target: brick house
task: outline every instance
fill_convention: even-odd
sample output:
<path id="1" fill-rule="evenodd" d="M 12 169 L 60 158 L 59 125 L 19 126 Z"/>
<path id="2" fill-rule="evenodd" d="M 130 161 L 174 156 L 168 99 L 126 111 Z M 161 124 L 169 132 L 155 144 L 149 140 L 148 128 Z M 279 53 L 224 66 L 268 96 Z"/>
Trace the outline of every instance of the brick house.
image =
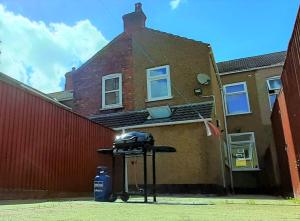
<path id="1" fill-rule="evenodd" d="M 228 133 L 229 152 L 231 155 L 233 182 L 234 187 L 238 191 L 251 190 L 264 193 L 277 191 L 280 184 L 279 170 L 275 145 L 272 131 L 272 127 L 270 118 L 275 99 L 281 87 L 280 77 L 287 52 L 277 52 L 274 53 L 239 59 L 221 62 L 217 64 L 223 86 L 226 118 Z"/>
<path id="2" fill-rule="evenodd" d="M 285 52 L 281 52 L 223 62 L 216 64 L 209 44 L 156 30 L 146 27 L 146 17 L 142 10 L 142 4 L 136 3 L 134 12 L 123 15 L 124 31 L 80 67 L 66 74 L 65 93 L 71 94 L 73 110 L 118 132 L 134 130 L 149 132 L 153 134 L 158 145 L 168 145 L 176 147 L 177 152 L 168 156 L 162 155 L 158 157 L 158 179 L 159 189 L 163 192 L 220 192 L 230 186 L 238 191 L 273 192 L 280 186 L 276 152 L 274 146 L 270 117 L 272 106 L 279 88 L 272 88 L 278 81 L 285 57 Z M 142 168 L 138 159 L 128 159 L 129 184 L 142 183 L 142 172 L 136 168 Z M 226 92 L 231 89 L 243 90 L 235 92 L 241 96 L 241 102 L 230 103 L 230 97 L 235 95 Z M 208 131 L 217 133 L 221 131 L 221 136 L 207 136 Z M 207 82 L 200 83 L 203 76 L 207 77 Z M 211 122 L 214 126 L 210 127 L 206 122 Z"/>
<path id="3" fill-rule="evenodd" d="M 158 191 L 165 192 L 222 192 L 228 184 L 227 174 L 224 162 L 224 132 L 219 136 L 208 136 L 208 133 L 217 134 L 224 129 L 224 121 L 221 94 L 221 85 L 216 73 L 217 69 L 211 48 L 209 44 L 151 29 L 145 26 L 146 17 L 142 10 L 142 4 L 136 3 L 134 12 L 123 15 L 124 31 L 79 68 L 66 74 L 66 89 L 73 92 L 73 110 L 117 131 L 118 132 L 136 130 L 149 132 L 153 134 L 157 145 L 168 145 L 176 148 L 178 152 L 167 155 L 160 154 L 157 159 L 157 173 Z M 129 186 L 142 183 L 142 173 L 139 159 L 129 158 L 128 163 Z"/>

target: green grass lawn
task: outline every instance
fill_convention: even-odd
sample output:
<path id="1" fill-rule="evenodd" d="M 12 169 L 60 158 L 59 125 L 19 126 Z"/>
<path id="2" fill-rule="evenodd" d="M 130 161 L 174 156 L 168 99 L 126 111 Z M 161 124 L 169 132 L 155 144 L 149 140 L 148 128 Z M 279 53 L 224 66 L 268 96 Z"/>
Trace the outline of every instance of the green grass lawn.
<path id="1" fill-rule="evenodd" d="M 82 220 L 89 221 L 122 220 L 168 220 L 172 221 L 177 220 L 181 220 L 185 221 L 192 220 L 203 220 L 207 221 L 214 220 L 228 220 L 232 221 L 257 220 L 275 221 L 280 220 L 300 220 L 300 202 L 295 200 L 286 200 L 279 198 L 249 198 L 245 196 L 231 197 L 193 197 L 189 196 L 185 197 L 158 197 L 158 204 L 141 204 L 142 198 L 131 198 L 128 204 L 120 201 L 113 203 L 103 203 L 95 202 L 91 199 L 81 199 L 50 201 L 0 201 L 0 221 L 25 221 L 44 220 L 42 221 L 63 220 L 78 221 Z"/>

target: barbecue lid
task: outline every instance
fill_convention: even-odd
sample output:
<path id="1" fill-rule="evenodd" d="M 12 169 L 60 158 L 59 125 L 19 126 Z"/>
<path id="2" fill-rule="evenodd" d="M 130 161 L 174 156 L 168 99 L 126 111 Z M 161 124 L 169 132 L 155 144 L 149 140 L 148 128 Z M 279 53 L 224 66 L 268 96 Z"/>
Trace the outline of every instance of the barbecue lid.
<path id="1" fill-rule="evenodd" d="M 154 143 L 154 139 L 151 133 L 141 132 L 134 131 L 126 133 L 116 136 L 114 143 L 115 144 L 128 142 L 132 143 L 137 142 L 147 142 Z"/>

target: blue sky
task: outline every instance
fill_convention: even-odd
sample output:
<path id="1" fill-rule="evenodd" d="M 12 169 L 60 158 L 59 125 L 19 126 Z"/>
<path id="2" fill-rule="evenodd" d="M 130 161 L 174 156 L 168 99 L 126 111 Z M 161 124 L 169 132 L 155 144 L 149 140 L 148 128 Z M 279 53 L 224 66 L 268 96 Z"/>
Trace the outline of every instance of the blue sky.
<path id="1" fill-rule="evenodd" d="M 74 65 L 78 65 L 83 62 L 117 35 L 123 31 L 122 15 L 133 11 L 136 0 L 47 0 L 0 0 L 0 32 L 2 56 L 0 60 L 0 70 L 43 91 L 48 92 L 61 89 L 64 72 L 68 70 Z M 210 43 L 214 50 L 216 60 L 220 61 L 278 51 L 286 50 L 290 38 L 300 0 L 154 0 L 142 1 L 144 11 L 147 17 L 147 27 Z M 4 56 L 8 55 L 9 59 Z"/>

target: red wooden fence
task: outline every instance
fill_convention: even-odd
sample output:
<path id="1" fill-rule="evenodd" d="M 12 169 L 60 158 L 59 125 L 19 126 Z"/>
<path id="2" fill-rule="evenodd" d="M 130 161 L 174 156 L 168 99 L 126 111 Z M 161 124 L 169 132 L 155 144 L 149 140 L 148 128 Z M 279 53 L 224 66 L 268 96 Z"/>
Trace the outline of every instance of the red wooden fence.
<path id="1" fill-rule="evenodd" d="M 289 163 L 287 152 L 286 139 L 284 135 L 284 129 L 286 130 L 283 125 L 282 120 L 285 120 L 284 116 L 281 115 L 283 114 L 280 109 L 279 102 L 279 98 L 278 98 L 273 107 L 272 116 L 271 116 L 273 132 L 276 145 L 277 157 L 278 160 L 280 177 L 281 185 L 280 191 L 282 195 L 287 196 L 293 196 L 293 191 L 291 181 L 291 179 Z M 284 96 L 280 94 L 279 96 Z M 286 123 L 285 128 L 287 125 Z"/>
<path id="2" fill-rule="evenodd" d="M 274 119 L 273 117 L 272 122 L 275 126 L 280 123 L 283 130 L 284 138 L 287 150 L 288 160 L 291 177 L 293 188 L 294 196 L 300 197 L 300 126 L 300 10 L 298 10 L 298 14 L 296 20 L 292 36 L 290 40 L 286 59 L 281 77 L 283 87 L 282 91 L 277 100 L 279 105 L 275 106 L 273 112 L 279 112 L 281 116 L 280 117 L 275 117 L 276 113 L 273 113 Z M 277 148 L 279 148 L 280 142 L 277 142 Z"/>
<path id="3" fill-rule="evenodd" d="M 42 94 L 27 87 L 11 79 L 0 73 L 0 197 L 10 194 L 11 197 L 14 192 L 29 193 L 40 193 L 43 195 L 53 193 L 71 193 L 92 192 L 93 188 L 93 179 L 98 165 L 106 165 L 110 166 L 111 161 L 109 157 L 100 155 L 95 151 L 101 147 L 111 146 L 114 133 L 111 129 L 106 128 L 70 111 L 65 107 L 49 99 Z"/>

